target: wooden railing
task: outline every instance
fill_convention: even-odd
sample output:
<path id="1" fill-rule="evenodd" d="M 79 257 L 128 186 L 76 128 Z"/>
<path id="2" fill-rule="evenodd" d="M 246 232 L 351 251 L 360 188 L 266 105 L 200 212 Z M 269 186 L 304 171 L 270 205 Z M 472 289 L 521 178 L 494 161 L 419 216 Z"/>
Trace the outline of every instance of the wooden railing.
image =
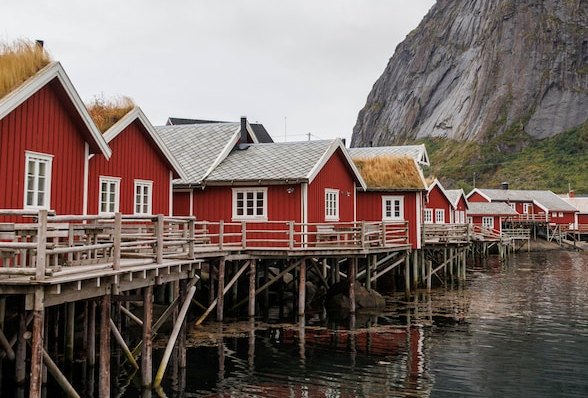
<path id="1" fill-rule="evenodd" d="M 161 216 L 140 216 L 124 217 L 119 214 L 108 216 L 52 216 L 44 209 L 33 215 L 25 211 L 21 212 L 0 210 L 0 216 L 18 217 L 18 221 L 0 224 L 0 275 L 30 275 L 41 281 L 45 276 L 61 274 L 79 270 L 80 265 L 85 269 L 120 268 L 122 259 L 140 259 L 144 263 L 161 262 L 169 258 L 194 258 L 194 219 L 168 218 Z"/>
<path id="2" fill-rule="evenodd" d="M 549 222 L 549 214 L 544 212 L 539 212 L 541 213 L 519 214 L 507 217 L 507 221 L 518 222 L 533 222 L 540 223 Z"/>
<path id="3" fill-rule="evenodd" d="M 501 232 L 493 228 L 490 228 L 474 224 L 470 224 L 470 233 L 473 240 L 480 241 L 500 241 L 504 238 Z"/>
<path id="4" fill-rule="evenodd" d="M 506 229 L 502 229 L 502 234 L 507 237 L 517 240 L 526 240 L 530 239 L 531 235 L 531 230 L 527 228 L 508 229 L 504 228 Z"/>
<path id="5" fill-rule="evenodd" d="M 468 227 L 468 224 L 422 224 L 423 237 L 424 243 L 466 243 L 470 241 L 470 235 Z"/>
<path id="6" fill-rule="evenodd" d="M 42 210 L 36 212 L 8 210 L 0 210 L 0 221 L 9 218 L 11 222 L 0 222 L 0 276 L 30 276 L 39 281 L 47 276 L 101 269 L 119 269 L 123 263 L 143 264 L 160 263 L 167 259 L 193 259 L 197 256 L 196 252 L 215 252 L 227 250 L 244 250 L 265 249 L 274 250 L 353 249 L 405 247 L 409 245 L 407 222 L 298 223 L 292 222 L 243 222 L 233 223 L 197 221 L 192 217 L 136 216 L 124 216 L 119 213 L 105 216 L 57 216 Z"/>

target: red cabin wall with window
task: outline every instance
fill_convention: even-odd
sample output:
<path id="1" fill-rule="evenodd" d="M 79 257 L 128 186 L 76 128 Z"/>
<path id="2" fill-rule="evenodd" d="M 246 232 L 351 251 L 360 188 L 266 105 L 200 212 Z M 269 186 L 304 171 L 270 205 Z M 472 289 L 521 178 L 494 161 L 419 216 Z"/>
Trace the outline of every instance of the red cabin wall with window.
<path id="1" fill-rule="evenodd" d="M 153 181 L 152 190 L 152 214 L 169 214 L 170 178 L 170 167 L 165 159 L 142 126 L 140 121 L 136 120 L 129 125 L 109 143 L 113 153 L 109 161 L 102 155 L 95 155 L 90 159 L 88 193 L 88 214 L 98 214 L 100 188 L 99 181 L 100 176 L 109 177 L 120 177 L 119 211 L 125 214 L 134 214 L 135 195 L 134 190 L 134 183 L 136 179 Z"/>
<path id="2" fill-rule="evenodd" d="M 577 223 L 581 225 L 588 225 L 588 213 L 578 213 L 577 216 Z"/>
<path id="3" fill-rule="evenodd" d="M 383 217 L 382 211 L 383 209 L 382 196 L 404 196 L 404 220 L 408 221 L 409 235 L 409 242 L 414 249 L 421 248 L 416 244 L 418 243 L 417 234 L 417 227 L 420 222 L 420 215 L 417 215 L 417 200 L 420 200 L 420 193 L 414 192 L 380 192 L 368 191 L 364 192 L 357 192 L 357 221 L 366 221 L 381 222 Z"/>
<path id="4" fill-rule="evenodd" d="M 465 220 L 463 221 L 467 222 L 467 203 L 463 195 L 461 195 L 456 207 L 457 208 L 452 211 L 453 213 L 453 222 L 456 223 L 460 223 L 460 221 L 458 217 L 459 212 L 463 212 Z"/>
<path id="5" fill-rule="evenodd" d="M 346 161 L 340 150 L 337 150 L 326 163 L 312 182 L 308 188 L 308 223 L 321 223 L 330 222 L 325 220 L 325 189 L 335 189 L 339 190 L 339 222 L 350 222 L 354 221 L 354 206 L 355 190 L 353 174 L 349 169 Z"/>
<path id="6" fill-rule="evenodd" d="M 57 83 L 49 83 L 0 120 L 0 194 L 0 208 L 9 209 L 24 209 L 25 157 L 25 151 L 31 151 L 53 155 L 51 175 L 51 187 L 50 208 L 58 214 L 83 214 L 84 179 L 86 128 L 79 123 L 79 116 L 75 115 Z"/>
<path id="7" fill-rule="evenodd" d="M 472 220 L 472 224 L 475 225 L 482 226 L 483 222 L 482 221 L 483 217 L 493 217 L 494 221 L 494 227 L 493 229 L 500 232 L 502 231 L 502 218 L 501 216 L 491 215 L 470 215 L 470 216 Z"/>
<path id="8" fill-rule="evenodd" d="M 475 192 L 470 196 L 468 197 L 468 201 L 471 202 L 489 202 L 488 200 L 477 192 Z"/>
<path id="9" fill-rule="evenodd" d="M 557 212 L 549 212 L 549 222 L 552 223 L 563 225 L 567 225 L 572 224 L 575 222 L 575 212 L 561 212 L 555 211 Z M 560 214 L 562 214 L 561 218 Z"/>
<path id="10" fill-rule="evenodd" d="M 445 223 L 450 223 L 450 216 L 452 212 L 452 205 L 441 190 L 438 185 L 435 185 L 432 190 L 428 194 L 428 201 L 425 208 L 433 209 L 433 222 L 438 223 L 436 215 L 436 209 L 443 209 L 445 216 Z"/>

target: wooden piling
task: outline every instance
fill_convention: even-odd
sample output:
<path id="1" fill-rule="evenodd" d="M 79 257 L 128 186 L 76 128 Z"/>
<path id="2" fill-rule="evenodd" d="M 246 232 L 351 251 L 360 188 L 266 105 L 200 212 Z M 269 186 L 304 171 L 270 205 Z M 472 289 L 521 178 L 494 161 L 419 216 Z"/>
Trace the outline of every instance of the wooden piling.
<path id="1" fill-rule="evenodd" d="M 110 348 L 110 314 L 111 298 L 110 294 L 107 294 L 102 297 L 101 304 L 100 339 L 99 362 L 99 398 L 110 398 L 110 357 L 111 353 Z"/>
<path id="2" fill-rule="evenodd" d="M 187 367 L 186 340 L 186 319 L 182 320 L 181 328 L 179 333 L 178 342 L 178 366 L 180 369 L 184 369 Z M 179 284 L 179 299 L 183 302 L 186 298 L 188 290 L 186 280 L 181 280 Z"/>
<path id="3" fill-rule="evenodd" d="M 153 345 L 152 338 L 153 301 L 153 286 L 148 286 L 143 289 L 143 334 L 142 338 L 143 340 L 141 358 L 141 369 L 142 387 L 146 388 L 150 388 L 152 384 L 152 349 Z"/>
<path id="4" fill-rule="evenodd" d="M 306 260 L 300 264 L 299 273 L 299 283 L 298 294 L 299 292 L 298 301 L 298 315 L 303 317 L 305 313 L 306 301 Z"/>
<path id="5" fill-rule="evenodd" d="M 248 315 L 250 318 L 255 317 L 255 298 L 256 276 L 256 259 L 252 259 L 250 264 L 249 275 L 249 290 L 248 295 L 249 299 L 248 310 Z"/>
<path id="6" fill-rule="evenodd" d="M 217 300 L 217 321 L 222 322 L 224 313 L 223 314 L 224 308 L 224 297 L 225 291 L 224 293 L 225 270 L 226 260 L 224 257 L 220 259 L 218 269 L 218 277 Z"/>
<path id="7" fill-rule="evenodd" d="M 356 310 L 355 293 L 355 282 L 357 270 L 357 257 L 351 257 L 349 261 L 348 279 L 349 283 L 349 290 L 350 312 L 352 314 L 354 314 Z"/>
<path id="8" fill-rule="evenodd" d="M 70 302 L 66 304 L 66 316 L 65 339 L 65 361 L 67 367 L 71 367 L 73 363 L 74 351 L 75 325 L 74 326 L 75 316 L 75 302 Z"/>
<path id="9" fill-rule="evenodd" d="M 410 287 L 410 280 L 411 282 L 410 275 L 410 267 L 409 256 L 410 255 L 406 254 L 404 260 L 405 265 L 404 270 L 404 275 L 405 293 L 407 296 L 410 295 L 411 288 Z"/>
<path id="10" fill-rule="evenodd" d="M 96 344 L 95 340 L 96 336 L 96 303 L 94 300 L 90 300 L 88 305 L 87 340 L 86 352 L 87 362 L 88 367 L 92 368 L 89 372 L 93 372 L 93 367 L 95 366 L 96 354 Z"/>
<path id="11" fill-rule="evenodd" d="M 431 260 L 427 260 L 426 262 L 427 270 L 426 274 L 427 276 L 427 290 L 430 291 L 432 286 L 432 262 Z"/>
<path id="12" fill-rule="evenodd" d="M 32 328 L 31 355 L 30 387 L 29 392 L 29 398 L 41 398 L 42 373 L 43 367 L 43 346 L 44 314 L 44 288 L 37 288 L 34 294 L 33 323 Z"/>
<path id="13" fill-rule="evenodd" d="M 19 328 L 17 340 L 17 345 L 15 367 L 15 381 L 18 386 L 22 387 L 26 380 L 26 345 L 25 334 L 27 330 L 26 319 L 26 315 L 23 307 L 19 315 Z"/>

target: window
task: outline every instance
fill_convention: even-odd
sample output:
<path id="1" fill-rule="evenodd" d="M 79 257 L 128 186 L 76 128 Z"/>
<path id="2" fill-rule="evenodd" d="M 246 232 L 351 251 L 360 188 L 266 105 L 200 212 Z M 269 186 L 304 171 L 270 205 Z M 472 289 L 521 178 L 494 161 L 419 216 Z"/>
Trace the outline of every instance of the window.
<path id="1" fill-rule="evenodd" d="M 100 177 L 99 214 L 110 214 L 115 213 L 119 211 L 119 196 L 120 178 L 112 177 Z"/>
<path id="2" fill-rule="evenodd" d="M 516 210 L 516 203 L 509 203 L 509 205 L 515 212 Z"/>
<path id="3" fill-rule="evenodd" d="M 494 227 L 494 218 L 492 217 L 483 217 L 482 220 L 482 226 L 489 229 L 493 229 Z"/>
<path id="4" fill-rule="evenodd" d="M 267 220 L 267 188 L 240 188 L 238 189 L 233 189 L 233 220 L 239 220 L 258 219 Z"/>
<path id="5" fill-rule="evenodd" d="M 153 182 L 144 180 L 135 180 L 134 188 L 135 196 L 135 214 L 145 214 L 150 215 L 152 212 L 152 188 Z"/>
<path id="6" fill-rule="evenodd" d="M 524 203 L 523 206 L 523 213 L 525 214 L 529 214 L 531 213 L 530 209 L 531 211 L 531 204 L 529 203 Z"/>
<path id="7" fill-rule="evenodd" d="M 424 212 L 424 223 L 433 223 L 433 210 L 431 209 L 425 209 Z"/>
<path id="8" fill-rule="evenodd" d="M 382 212 L 383 216 L 383 220 L 404 220 L 403 207 L 403 196 L 382 196 L 382 205 L 383 207 Z"/>
<path id="9" fill-rule="evenodd" d="M 467 220 L 468 224 L 473 224 L 473 217 L 469 216 L 468 215 Z"/>
<path id="10" fill-rule="evenodd" d="M 325 221 L 339 221 L 339 191 L 332 189 L 325 189 Z"/>
<path id="11" fill-rule="evenodd" d="M 558 217 L 563 217 L 563 212 L 558 212 Z"/>
<path id="12" fill-rule="evenodd" d="M 462 224 L 464 224 L 466 222 L 465 219 L 465 211 L 461 211 L 461 210 L 457 212 L 457 218 L 456 222 Z"/>
<path id="13" fill-rule="evenodd" d="M 443 209 L 435 209 L 435 222 L 438 223 L 445 223 L 445 213 Z"/>
<path id="14" fill-rule="evenodd" d="M 34 209 L 45 208 L 49 208 L 50 204 L 51 170 L 53 157 L 50 155 L 31 152 L 26 151 L 25 156 L 26 168 L 25 177 L 24 208 Z"/>

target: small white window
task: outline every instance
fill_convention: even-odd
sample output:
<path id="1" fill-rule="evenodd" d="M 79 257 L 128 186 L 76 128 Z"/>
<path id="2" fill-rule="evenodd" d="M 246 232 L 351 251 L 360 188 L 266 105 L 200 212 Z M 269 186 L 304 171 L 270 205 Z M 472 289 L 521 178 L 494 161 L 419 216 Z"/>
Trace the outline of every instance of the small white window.
<path id="1" fill-rule="evenodd" d="M 465 222 L 465 211 L 460 210 L 460 211 L 457 212 L 458 219 L 456 221 L 461 224 L 464 224 Z"/>
<path id="2" fill-rule="evenodd" d="M 27 151 L 25 154 L 26 161 L 24 201 L 24 208 L 31 209 L 36 209 L 43 208 L 48 209 L 50 205 L 52 160 L 52 155 L 31 152 Z"/>
<path id="3" fill-rule="evenodd" d="M 233 220 L 267 220 L 267 188 L 235 188 L 233 191 L 233 208 L 232 215 Z"/>
<path id="4" fill-rule="evenodd" d="M 153 182 L 146 180 L 135 180 L 134 186 L 135 198 L 135 204 L 134 208 L 135 214 L 143 214 L 148 215 L 152 214 L 152 190 Z"/>
<path id="5" fill-rule="evenodd" d="M 558 215 L 558 217 L 563 217 L 563 212 L 559 212 Z"/>
<path id="6" fill-rule="evenodd" d="M 404 220 L 404 207 L 403 203 L 404 199 L 402 196 L 382 196 L 382 207 L 383 220 Z"/>
<path id="7" fill-rule="evenodd" d="M 468 224 L 473 224 L 473 217 L 469 216 L 467 218 Z"/>
<path id="8" fill-rule="evenodd" d="M 433 223 L 433 209 L 425 209 L 424 212 L 424 223 L 431 224 L 429 223 Z"/>
<path id="9" fill-rule="evenodd" d="M 515 212 L 516 210 L 516 203 L 509 203 L 509 205 Z"/>
<path id="10" fill-rule="evenodd" d="M 438 223 L 445 223 L 445 211 L 442 209 L 435 209 L 435 222 Z"/>
<path id="11" fill-rule="evenodd" d="M 325 189 L 325 221 L 339 221 L 339 190 L 329 189 Z"/>
<path id="12" fill-rule="evenodd" d="M 99 214 L 110 214 L 115 213 L 119 211 L 119 200 L 120 182 L 120 178 L 114 177 L 102 177 L 102 175 L 99 179 L 100 184 L 99 203 Z"/>
<path id="13" fill-rule="evenodd" d="M 494 218 L 492 217 L 483 217 L 482 220 L 482 226 L 489 229 L 494 229 Z"/>
<path id="14" fill-rule="evenodd" d="M 524 203 L 523 206 L 523 213 L 526 214 L 530 214 L 531 212 L 531 204 L 529 203 Z"/>

